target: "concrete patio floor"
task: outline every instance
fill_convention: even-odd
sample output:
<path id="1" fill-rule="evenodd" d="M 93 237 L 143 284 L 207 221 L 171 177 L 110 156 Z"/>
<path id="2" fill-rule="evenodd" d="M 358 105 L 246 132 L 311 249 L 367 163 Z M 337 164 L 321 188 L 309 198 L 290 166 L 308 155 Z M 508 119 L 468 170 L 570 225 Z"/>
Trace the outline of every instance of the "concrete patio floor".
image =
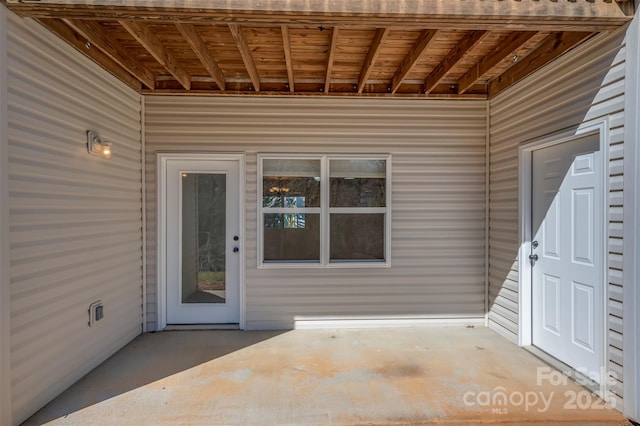
<path id="1" fill-rule="evenodd" d="M 628 424 L 619 412 L 605 407 L 604 403 L 582 387 L 560 375 L 528 352 L 515 346 L 487 328 L 429 328 L 328 330 L 301 330 L 282 332 L 204 331 L 182 331 L 145 334 L 140 336 L 29 419 L 25 424 L 96 425 L 337 424 L 418 424 L 435 423 L 458 424 L 481 423 L 521 424 L 526 422 L 617 425 Z"/>

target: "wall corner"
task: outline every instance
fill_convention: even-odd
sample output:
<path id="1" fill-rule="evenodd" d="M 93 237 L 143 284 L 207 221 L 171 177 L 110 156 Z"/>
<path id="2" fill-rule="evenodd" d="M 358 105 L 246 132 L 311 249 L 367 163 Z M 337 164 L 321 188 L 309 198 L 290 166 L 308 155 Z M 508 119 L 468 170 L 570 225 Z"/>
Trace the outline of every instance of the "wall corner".
<path id="1" fill-rule="evenodd" d="M 625 76 L 624 133 L 624 212 L 623 223 L 624 228 L 623 289 L 623 355 L 624 375 L 622 379 L 624 384 L 624 415 L 636 421 L 640 421 L 640 257 L 640 185 L 638 181 L 640 166 L 640 150 L 638 146 L 640 139 L 640 126 L 637 120 L 640 110 L 640 17 L 637 13 L 627 30 L 627 51 Z"/>
<path id="2" fill-rule="evenodd" d="M 487 99 L 485 109 L 485 178 L 485 232 L 484 236 L 485 242 L 485 254 L 484 299 L 485 327 L 489 327 L 489 316 L 490 304 L 489 300 L 490 294 L 490 274 L 489 265 L 490 259 L 489 252 L 490 248 L 489 239 L 489 227 L 490 223 L 489 219 L 490 211 L 490 154 L 491 132 L 491 101 Z"/>
<path id="3" fill-rule="evenodd" d="M 9 278 L 9 258 L 8 185 L 8 91 L 7 83 L 8 70 L 8 45 L 7 41 L 8 25 L 8 12 L 4 5 L 0 5 L 0 425 L 8 425 L 12 424 L 10 377 L 10 318 L 9 299 L 10 295 Z"/>
<path id="4" fill-rule="evenodd" d="M 145 333 L 148 331 L 147 324 L 147 231 L 146 208 L 146 148 L 145 109 L 145 99 L 144 95 L 140 94 L 140 138 L 141 160 L 141 217 L 142 227 L 141 231 L 142 247 L 141 256 L 142 254 L 142 332 Z"/>

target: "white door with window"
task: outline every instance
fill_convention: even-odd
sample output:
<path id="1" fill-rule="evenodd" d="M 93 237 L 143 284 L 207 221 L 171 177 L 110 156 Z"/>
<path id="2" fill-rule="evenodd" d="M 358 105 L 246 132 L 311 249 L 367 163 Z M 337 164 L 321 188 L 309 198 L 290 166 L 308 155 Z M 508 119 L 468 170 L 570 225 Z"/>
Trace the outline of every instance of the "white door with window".
<path id="1" fill-rule="evenodd" d="M 207 156 L 185 158 L 166 156 L 160 158 L 162 198 L 161 205 L 161 240 L 164 244 L 160 258 L 161 280 L 164 284 L 166 324 L 218 324 L 239 323 L 240 311 L 240 222 L 239 195 L 240 162 L 236 160 L 218 160 Z"/>
<path id="2" fill-rule="evenodd" d="M 598 135 L 591 135 L 533 151 L 532 156 L 532 220 L 530 258 L 532 269 L 532 344 L 561 361 L 597 381 L 603 362 L 604 309 L 603 292 L 604 288 L 603 269 L 603 199 L 602 158 Z"/>

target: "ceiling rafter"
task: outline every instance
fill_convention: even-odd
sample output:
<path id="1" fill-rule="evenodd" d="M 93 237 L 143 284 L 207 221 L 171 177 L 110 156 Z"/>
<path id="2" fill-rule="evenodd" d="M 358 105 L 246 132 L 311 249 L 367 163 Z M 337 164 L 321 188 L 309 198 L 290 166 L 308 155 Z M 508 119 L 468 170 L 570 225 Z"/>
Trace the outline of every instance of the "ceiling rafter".
<path id="1" fill-rule="evenodd" d="M 485 37 L 489 32 L 482 30 L 480 31 L 470 31 L 457 43 L 445 57 L 433 70 L 427 77 L 425 80 L 425 94 L 431 93 L 453 67 Z"/>
<path id="2" fill-rule="evenodd" d="M 87 38 L 78 33 L 61 20 L 45 18 L 38 20 L 50 30 L 69 43 L 79 51 L 135 90 L 140 91 L 142 82 L 127 69 L 123 67 L 100 49 L 93 47 L 90 41 L 87 46 Z"/>
<path id="3" fill-rule="evenodd" d="M 508 69 L 499 77 L 495 78 L 489 83 L 488 94 L 492 97 L 519 81 L 539 68 L 569 50 L 593 34 L 589 32 L 573 32 L 559 33 L 553 33 L 546 38 L 538 48 Z"/>
<path id="4" fill-rule="evenodd" d="M 214 80 L 221 91 L 226 91 L 225 76 L 221 68 L 209 52 L 206 45 L 194 25 L 186 23 L 175 23 L 177 28 L 189 45 L 209 74 Z"/>
<path id="5" fill-rule="evenodd" d="M 325 76 L 324 93 L 327 94 L 329 93 L 331 81 L 331 77 L 335 52 L 339 31 L 339 27 L 334 27 L 331 31 L 330 41 L 330 45 L 328 53 L 328 57 Z"/>
<path id="6" fill-rule="evenodd" d="M 511 55 L 538 33 L 534 31 L 529 32 L 515 32 L 511 34 L 490 54 L 484 57 L 474 66 L 467 71 L 458 81 L 458 94 L 463 94 L 488 72 L 505 59 Z"/>
<path id="7" fill-rule="evenodd" d="M 104 30 L 104 29 L 98 22 L 93 21 L 63 20 L 68 26 L 81 35 L 95 47 L 101 51 L 126 70 L 143 84 L 152 90 L 155 86 L 155 78 L 152 72 L 141 63 L 134 58 L 130 56 L 126 49 L 120 43 Z"/>
<path id="8" fill-rule="evenodd" d="M 372 71 L 375 65 L 375 63 L 381 51 L 381 48 L 390 31 L 389 26 L 384 28 L 378 28 L 376 31 L 363 64 L 359 75 L 358 88 L 358 93 L 361 94 Z"/>
<path id="9" fill-rule="evenodd" d="M 218 23 L 148 18 L 128 22 L 136 29 L 126 29 L 127 20 L 117 21 L 96 16 L 85 20 L 66 18 L 75 28 L 63 21 L 42 20 L 52 31 L 126 83 L 146 93 L 201 94 L 232 96 L 254 94 L 285 95 L 411 97 L 486 99 L 526 74 L 534 71 L 564 52 L 562 44 L 573 36 L 561 30 L 538 32 L 531 29 L 488 31 L 481 26 L 471 30 L 441 31 L 436 27 L 404 25 L 392 26 L 377 24 L 376 20 L 365 19 L 358 27 L 329 25 L 317 19 L 314 25 L 305 25 L 293 20 L 272 24 L 257 23 L 253 25 L 233 20 Z M 546 36 L 556 33 L 566 34 L 548 43 Z M 533 60 L 537 55 L 541 56 L 525 69 L 521 62 Z M 545 44 L 555 55 L 536 49 Z M 258 3 L 247 4 L 248 8 L 261 7 Z"/>
<path id="10" fill-rule="evenodd" d="M 148 26 L 138 21 L 124 21 L 118 21 L 127 31 L 134 38 L 146 49 L 148 53 L 166 69 L 182 85 L 185 90 L 190 90 L 191 82 L 191 77 L 178 61 L 174 57 L 163 45 L 156 35 L 150 30 Z"/>
<path id="11" fill-rule="evenodd" d="M 295 92 L 295 89 L 292 56 L 291 51 L 291 45 L 290 36 L 287 25 L 281 25 L 281 30 L 283 45 L 287 73 L 289 88 L 289 92 Z"/>
<path id="12" fill-rule="evenodd" d="M 241 26 L 238 24 L 229 23 L 228 26 L 236 43 L 246 69 L 256 92 L 260 92 L 261 88 L 260 77 L 249 46 Z"/>
<path id="13" fill-rule="evenodd" d="M 438 34 L 438 30 L 424 30 L 405 56 L 392 78 L 391 87 L 391 93 L 395 94 L 405 78 L 419 60 L 427 48 Z"/>

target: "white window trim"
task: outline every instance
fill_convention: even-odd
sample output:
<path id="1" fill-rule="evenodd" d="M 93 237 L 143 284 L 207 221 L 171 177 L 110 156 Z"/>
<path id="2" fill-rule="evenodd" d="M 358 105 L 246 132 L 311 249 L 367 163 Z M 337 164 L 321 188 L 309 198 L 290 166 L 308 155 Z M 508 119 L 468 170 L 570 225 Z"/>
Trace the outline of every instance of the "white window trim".
<path id="1" fill-rule="evenodd" d="M 386 268 L 391 267 L 391 262 L 392 188 L 392 156 L 388 154 L 375 155 L 321 154 L 257 154 L 257 205 L 258 235 L 257 260 L 259 269 L 290 269 L 323 268 Z M 289 261 L 273 262 L 264 262 L 264 213 L 268 213 L 272 210 L 287 210 L 280 208 L 263 208 L 262 204 L 263 196 L 263 163 L 264 159 L 316 160 L 321 160 L 321 178 L 320 182 L 321 194 L 321 208 L 289 209 L 294 212 L 320 213 L 320 262 Z M 351 208 L 329 207 L 329 160 L 386 160 L 386 207 L 365 207 Z M 345 213 L 385 213 L 384 246 L 385 261 L 338 261 L 330 262 L 329 255 L 329 215 L 336 212 Z"/>

